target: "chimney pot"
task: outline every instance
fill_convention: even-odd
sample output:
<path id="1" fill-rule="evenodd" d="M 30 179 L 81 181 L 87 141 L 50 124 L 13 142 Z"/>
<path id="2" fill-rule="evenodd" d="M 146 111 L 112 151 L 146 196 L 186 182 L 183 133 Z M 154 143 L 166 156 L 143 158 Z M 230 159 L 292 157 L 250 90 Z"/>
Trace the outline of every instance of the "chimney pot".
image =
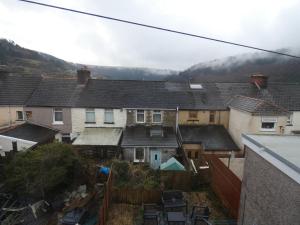
<path id="1" fill-rule="evenodd" d="M 85 85 L 91 77 L 91 73 L 85 65 L 83 68 L 77 70 L 77 83 L 80 85 Z"/>
<path id="2" fill-rule="evenodd" d="M 251 76 L 251 80 L 250 82 L 255 85 L 259 86 L 261 88 L 266 88 L 268 83 L 268 76 L 261 74 L 254 74 L 252 75 Z"/>

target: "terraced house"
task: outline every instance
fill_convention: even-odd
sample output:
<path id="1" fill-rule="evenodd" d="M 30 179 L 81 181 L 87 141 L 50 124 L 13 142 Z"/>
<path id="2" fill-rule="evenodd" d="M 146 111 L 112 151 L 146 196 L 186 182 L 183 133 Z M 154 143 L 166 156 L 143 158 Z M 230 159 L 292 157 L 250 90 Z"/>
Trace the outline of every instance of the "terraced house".
<path id="1" fill-rule="evenodd" d="M 20 75 L 12 75 L 6 72 L 0 72 L 0 129 L 2 128 L 20 124 L 24 122 L 28 117 L 29 119 L 31 115 L 31 111 L 25 110 L 24 107 L 26 102 L 33 92 L 38 85 L 42 78 L 38 76 Z"/>
<path id="2" fill-rule="evenodd" d="M 171 157 L 184 157 L 194 159 L 200 159 L 202 154 L 217 154 L 226 158 L 230 155 L 243 156 L 243 145 L 240 138 L 243 133 L 294 134 L 298 133 L 300 129 L 300 90 L 298 84 L 274 83 L 268 83 L 266 75 L 253 75 L 248 83 L 217 83 L 157 81 L 113 80 L 92 79 L 89 71 L 85 68 L 77 71 L 77 77 L 64 78 L 20 76 L 7 74 L 1 77 L 0 101 L 1 105 L 1 125 L 11 125 L 16 123 L 18 115 L 22 123 L 26 121 L 38 125 L 59 131 L 61 135 L 55 135 L 59 140 L 71 143 L 84 153 L 100 159 L 118 157 L 137 163 L 149 163 L 153 168 L 157 168 Z"/>

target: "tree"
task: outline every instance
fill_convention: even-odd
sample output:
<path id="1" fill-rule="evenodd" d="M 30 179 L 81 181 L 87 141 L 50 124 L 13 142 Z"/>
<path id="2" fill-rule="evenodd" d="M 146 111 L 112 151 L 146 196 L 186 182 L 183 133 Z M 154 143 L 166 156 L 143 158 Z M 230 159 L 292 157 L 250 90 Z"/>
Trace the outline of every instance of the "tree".
<path id="1" fill-rule="evenodd" d="M 58 143 L 52 143 L 47 145 L 39 146 L 34 150 L 17 153 L 13 159 L 8 164 L 5 168 L 6 184 L 10 191 L 27 195 L 31 195 L 45 198 L 47 193 L 48 197 L 50 193 L 56 191 L 63 186 L 68 186 L 72 181 L 75 168 L 76 169 L 80 169 L 80 159 L 75 155 L 71 146 L 69 145 Z"/>

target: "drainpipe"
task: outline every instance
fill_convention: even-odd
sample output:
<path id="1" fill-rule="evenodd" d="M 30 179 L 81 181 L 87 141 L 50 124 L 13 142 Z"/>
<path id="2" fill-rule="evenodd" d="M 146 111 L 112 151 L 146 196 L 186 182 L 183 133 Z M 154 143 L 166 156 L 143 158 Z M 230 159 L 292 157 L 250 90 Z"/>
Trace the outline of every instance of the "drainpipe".
<path id="1" fill-rule="evenodd" d="M 176 135 L 178 131 L 178 118 L 179 108 L 177 105 L 176 112 Z"/>

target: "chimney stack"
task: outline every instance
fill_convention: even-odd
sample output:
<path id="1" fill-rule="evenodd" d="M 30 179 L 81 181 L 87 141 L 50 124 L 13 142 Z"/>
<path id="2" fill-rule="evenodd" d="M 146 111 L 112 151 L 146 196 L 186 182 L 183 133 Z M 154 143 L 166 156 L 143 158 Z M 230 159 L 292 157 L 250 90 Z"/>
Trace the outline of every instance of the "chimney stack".
<path id="1" fill-rule="evenodd" d="M 91 77 L 91 73 L 85 65 L 83 68 L 77 70 L 77 83 L 80 85 L 85 85 Z"/>
<path id="2" fill-rule="evenodd" d="M 259 88 L 266 88 L 268 83 L 268 76 L 261 74 L 255 74 L 251 75 L 251 80 L 250 82 L 255 85 Z"/>

